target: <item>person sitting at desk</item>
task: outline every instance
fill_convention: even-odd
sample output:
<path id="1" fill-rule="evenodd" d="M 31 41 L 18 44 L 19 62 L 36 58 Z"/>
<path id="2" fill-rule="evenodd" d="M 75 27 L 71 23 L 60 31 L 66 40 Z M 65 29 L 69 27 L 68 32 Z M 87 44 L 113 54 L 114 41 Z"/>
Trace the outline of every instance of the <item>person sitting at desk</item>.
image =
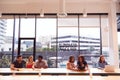
<path id="1" fill-rule="evenodd" d="M 42 59 L 44 58 L 40 55 L 39 54 L 38 59 L 33 66 L 33 68 L 48 68 L 48 65 L 46 61 Z"/>
<path id="2" fill-rule="evenodd" d="M 22 61 L 22 56 L 20 55 L 18 55 L 16 60 L 11 64 L 10 68 L 13 70 L 19 70 L 19 68 L 25 68 L 25 64 L 27 63 L 23 60 Z"/>
<path id="3" fill-rule="evenodd" d="M 72 70 L 77 70 L 75 64 L 74 65 L 75 60 L 74 56 L 70 56 L 69 58 L 69 62 L 68 60 L 66 68 Z"/>
<path id="4" fill-rule="evenodd" d="M 33 56 L 29 56 L 28 61 L 26 63 L 26 68 L 32 68 L 33 64 L 34 66 Z"/>
<path id="5" fill-rule="evenodd" d="M 84 58 L 84 56 L 79 56 L 78 59 L 77 66 L 78 70 L 83 70 L 83 71 L 88 69 L 88 65 Z"/>
<path id="6" fill-rule="evenodd" d="M 104 56 L 102 55 L 101 55 L 98 62 L 98 68 L 105 68 L 105 65 L 109 65 L 108 64 L 105 60 Z"/>

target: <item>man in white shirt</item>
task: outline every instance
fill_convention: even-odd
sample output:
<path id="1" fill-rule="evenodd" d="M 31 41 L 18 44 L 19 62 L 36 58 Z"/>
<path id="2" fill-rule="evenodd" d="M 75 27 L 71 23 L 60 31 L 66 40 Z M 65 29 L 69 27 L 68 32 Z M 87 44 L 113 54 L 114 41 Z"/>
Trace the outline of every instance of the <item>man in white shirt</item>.
<path id="1" fill-rule="evenodd" d="M 42 59 L 44 58 L 40 55 L 38 57 L 38 61 L 37 59 L 33 67 L 34 68 L 48 68 L 48 65 L 46 61 Z"/>

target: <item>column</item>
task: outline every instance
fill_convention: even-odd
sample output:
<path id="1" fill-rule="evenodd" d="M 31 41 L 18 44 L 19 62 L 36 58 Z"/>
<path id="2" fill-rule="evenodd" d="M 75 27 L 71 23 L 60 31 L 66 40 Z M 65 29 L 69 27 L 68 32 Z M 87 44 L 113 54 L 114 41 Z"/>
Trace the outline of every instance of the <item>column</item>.
<path id="1" fill-rule="evenodd" d="M 111 0 L 110 3 L 110 5 L 109 10 L 110 8 L 109 12 L 108 17 L 109 15 L 109 55 L 110 59 L 109 57 L 110 61 L 110 64 L 115 65 L 116 68 L 119 68 L 119 58 L 118 47 L 118 43 L 117 30 L 117 22 L 116 9 L 116 1 L 115 0 Z"/>

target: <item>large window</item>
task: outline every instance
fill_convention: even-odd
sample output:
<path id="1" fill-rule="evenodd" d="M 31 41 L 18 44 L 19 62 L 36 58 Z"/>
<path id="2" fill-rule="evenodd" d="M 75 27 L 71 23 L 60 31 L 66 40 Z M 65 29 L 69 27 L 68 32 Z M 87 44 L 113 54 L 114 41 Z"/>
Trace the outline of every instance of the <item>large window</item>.
<path id="1" fill-rule="evenodd" d="M 0 67 L 7 68 L 5 67 L 9 67 L 12 59 L 12 49 L 13 35 L 13 27 L 14 19 L 0 19 Z"/>
<path id="2" fill-rule="evenodd" d="M 35 18 L 34 17 L 30 18 L 29 19 L 29 15 L 27 19 L 26 17 L 21 18 L 20 23 L 20 35 L 21 39 L 23 36 L 24 38 L 35 37 Z"/>
<path id="3" fill-rule="evenodd" d="M 101 54 L 100 51 L 100 44 L 101 42 L 100 38 L 101 40 L 100 35 L 100 22 L 99 15 L 93 15 L 95 16 L 91 15 L 86 16 L 88 17 L 84 17 L 80 16 L 79 20 L 80 26 L 79 31 L 80 29 L 80 44 L 79 42 L 80 46 L 80 54 L 85 56 L 86 59 L 89 65 L 93 65 L 95 68 L 96 64 L 95 64 L 96 62 L 94 61 L 97 61 L 97 57 Z"/>
<path id="4" fill-rule="evenodd" d="M 118 52 L 119 52 L 119 60 L 120 60 L 120 14 L 117 15 L 117 30 L 118 30 L 118 49 L 119 51 Z M 120 64 L 119 65 L 120 65 Z M 119 67 L 120 67 L 120 66 Z"/>
<path id="5" fill-rule="evenodd" d="M 79 54 L 78 51 L 78 16 L 69 16 L 65 18 L 58 18 L 58 36 L 57 40 L 58 38 L 58 44 L 57 42 L 58 46 L 58 56 L 59 58 L 58 67 L 65 67 L 70 55 L 76 56 L 75 57 L 76 61 Z"/>
<path id="6" fill-rule="evenodd" d="M 99 55 L 103 54 L 104 55 L 108 58 L 109 58 L 108 51 L 109 53 L 109 43 L 108 16 L 106 15 L 89 15 L 86 17 L 84 17 L 80 15 L 68 15 L 67 17 L 57 18 L 56 15 L 48 15 L 43 18 L 40 17 L 35 15 L 28 15 L 27 17 L 22 15 L 23 16 L 15 16 L 15 19 L 10 19 L 4 20 L 8 23 L 4 23 L 8 26 L 3 27 L 1 27 L 1 25 L 3 26 L 3 23 L 0 22 L 0 28 L 0 29 L 4 30 L 0 36 L 0 40 L 3 40 L 3 44 L 1 41 L 0 46 L 0 55 L 1 59 L 0 60 L 1 62 L 5 62 L 5 65 L 0 66 L 1 67 L 9 67 L 10 64 L 13 58 L 15 58 L 18 54 L 18 53 L 22 55 L 25 60 L 29 57 L 27 56 L 33 55 L 35 60 L 37 59 L 38 55 L 42 55 L 45 60 L 47 61 L 48 65 L 50 68 L 55 67 L 60 67 L 65 68 L 69 57 L 71 55 L 75 56 L 75 65 L 76 63 L 79 55 L 84 55 L 88 63 L 91 67 L 96 67 L 96 64 L 98 60 Z M 6 58 L 6 61 L 1 60 Z M 4 36 L 4 41 L 3 39 Z"/>
<path id="7" fill-rule="evenodd" d="M 102 46 L 101 44 L 102 49 L 100 50 L 102 50 L 102 54 L 105 55 L 106 59 L 107 62 L 110 63 L 109 52 L 109 25 L 108 16 L 106 15 L 102 15 L 101 18 L 101 38 Z"/>
<path id="8" fill-rule="evenodd" d="M 55 47 L 56 43 L 53 42 L 52 39 L 53 38 L 57 37 L 56 36 L 56 16 L 49 16 L 46 18 L 39 18 L 38 16 L 37 21 L 37 26 L 36 30 L 37 28 L 36 33 L 37 31 L 36 38 L 36 60 L 38 56 L 38 55 L 42 55 L 43 57 L 47 62 L 49 67 L 56 67 L 56 45 Z"/>

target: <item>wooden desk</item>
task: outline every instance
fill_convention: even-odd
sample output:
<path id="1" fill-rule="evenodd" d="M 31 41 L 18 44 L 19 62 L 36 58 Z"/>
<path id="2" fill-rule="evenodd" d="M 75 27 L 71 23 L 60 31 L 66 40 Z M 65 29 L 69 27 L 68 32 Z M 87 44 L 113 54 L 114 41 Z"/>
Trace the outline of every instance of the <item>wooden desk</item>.
<path id="1" fill-rule="evenodd" d="M 82 79 L 87 80 L 103 80 L 102 77 L 98 76 L 95 76 L 91 78 L 88 76 L 39 76 L 41 77 L 37 76 L 0 76 L 0 80 L 78 80 Z"/>
<path id="2" fill-rule="evenodd" d="M 89 75 L 89 71 L 88 70 L 86 71 L 74 71 L 63 68 L 49 68 L 41 70 L 41 74 L 44 75 Z M 90 70 L 92 73 L 92 74 L 97 76 L 100 75 L 104 76 L 107 75 L 105 76 L 112 75 L 120 75 L 120 69 L 115 69 L 115 72 L 106 72 L 103 70 L 95 68 L 91 68 Z"/>
<path id="3" fill-rule="evenodd" d="M 91 68 L 91 71 L 93 75 L 104 75 L 102 76 L 106 75 L 109 76 L 107 75 L 114 76 L 115 75 L 116 76 L 120 76 L 120 69 L 115 69 L 115 72 L 106 72 L 103 70 L 95 68 Z"/>
<path id="4" fill-rule="evenodd" d="M 109 76 L 107 77 L 103 77 L 103 80 L 120 80 L 120 76 Z"/>
<path id="5" fill-rule="evenodd" d="M 14 75 L 12 74 L 21 75 L 38 75 L 40 71 L 40 69 L 34 69 L 36 70 L 24 68 L 23 69 L 19 69 L 19 71 L 12 70 L 9 68 L 0 68 L 0 75 Z"/>
<path id="6" fill-rule="evenodd" d="M 83 80 L 81 79 L 88 80 L 120 80 L 120 76 L 108 76 L 104 77 L 100 76 L 94 76 L 91 78 L 88 76 L 0 76 L 0 80 Z"/>
<path id="7" fill-rule="evenodd" d="M 65 68 L 54 68 L 40 69 L 34 69 L 36 70 L 24 68 L 19 70 L 20 71 L 14 71 L 9 69 L 11 68 L 0 68 L 0 75 L 14 75 L 12 74 L 21 75 L 40 75 L 38 74 L 43 75 L 89 75 L 89 71 L 75 71 L 69 70 Z M 115 72 L 106 72 L 103 70 L 101 70 L 96 68 L 92 68 L 90 69 L 93 75 L 96 76 L 100 76 L 98 75 L 102 76 L 101 75 L 105 76 L 106 74 L 106 76 L 110 75 L 114 76 L 115 74 L 115 76 L 120 75 L 120 69 L 116 69 Z"/>
<path id="8" fill-rule="evenodd" d="M 89 75 L 89 72 L 87 71 L 75 71 L 69 70 L 65 68 L 49 68 L 45 69 L 42 69 L 41 72 L 42 75 Z"/>

